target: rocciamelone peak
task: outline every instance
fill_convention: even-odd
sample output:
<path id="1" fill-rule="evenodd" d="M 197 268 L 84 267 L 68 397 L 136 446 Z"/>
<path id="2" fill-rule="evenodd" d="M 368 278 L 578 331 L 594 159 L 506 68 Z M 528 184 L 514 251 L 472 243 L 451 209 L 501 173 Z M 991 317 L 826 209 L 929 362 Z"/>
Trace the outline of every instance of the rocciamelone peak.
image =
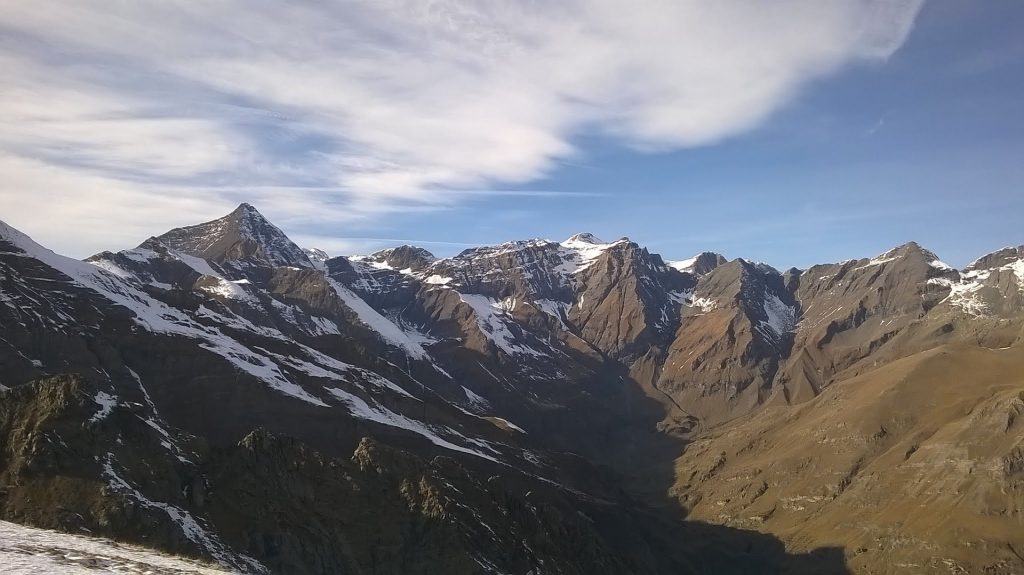
<path id="1" fill-rule="evenodd" d="M 218 263 L 236 263 L 243 266 L 296 267 L 310 268 L 315 267 L 305 252 L 290 240 L 285 233 L 269 221 L 251 204 L 243 203 L 225 217 L 196 225 L 176 228 L 156 238 L 160 242 L 177 251 Z"/>

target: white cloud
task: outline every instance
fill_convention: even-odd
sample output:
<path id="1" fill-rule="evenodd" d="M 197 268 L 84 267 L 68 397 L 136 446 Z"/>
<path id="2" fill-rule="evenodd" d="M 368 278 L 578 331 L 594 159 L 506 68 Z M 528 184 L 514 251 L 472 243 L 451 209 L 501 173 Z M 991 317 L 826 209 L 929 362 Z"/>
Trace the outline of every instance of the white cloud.
<path id="1" fill-rule="evenodd" d="M 529 1 L 373 0 L 314 3 L 226 0 L 199 3 L 35 1 L 0 0 L 9 39 L 0 41 L 0 106 L 6 122 L 0 138 L 4 175 L 0 188 L 4 217 L 51 242 L 72 234 L 113 241 L 112 248 L 134 238 L 136 227 L 158 232 L 170 205 L 217 210 L 239 199 L 238 188 L 276 186 L 288 191 L 245 197 L 272 204 L 269 213 L 326 224 L 394 210 L 450 208 L 473 194 L 451 194 L 450 190 L 526 184 L 548 173 L 557 163 L 585 153 L 573 144 L 581 134 L 608 134 L 637 149 L 668 149 L 709 144 L 754 128 L 810 81 L 855 62 L 884 60 L 904 42 L 923 0 L 777 0 Z M 73 230 L 50 224 L 55 199 L 69 216 L 122 202 L 104 230 Z"/>
<path id="2" fill-rule="evenodd" d="M 28 233 L 37 241 L 59 253 L 87 256 L 107 249 L 120 249 L 134 246 L 151 236 L 171 228 L 209 220 L 211 215 L 227 213 L 235 206 L 219 198 L 201 194 L 170 193 L 157 187 L 141 191 L 135 185 L 100 175 L 30 159 L 0 153 L 0 173 L 3 179 L 0 189 L 0 219 Z"/>

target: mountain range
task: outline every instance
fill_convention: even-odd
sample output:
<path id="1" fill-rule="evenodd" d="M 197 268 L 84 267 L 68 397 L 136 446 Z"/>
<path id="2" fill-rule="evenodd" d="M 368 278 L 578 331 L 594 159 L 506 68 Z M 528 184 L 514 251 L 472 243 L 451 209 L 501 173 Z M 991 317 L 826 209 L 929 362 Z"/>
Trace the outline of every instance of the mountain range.
<path id="1" fill-rule="evenodd" d="M 0 221 L 0 519 L 72 533 L 114 538 L 252 573 L 465 574 L 618 573 L 1020 573 L 1024 562 L 1024 246 L 999 249 L 958 271 L 913 241 L 873 257 L 781 271 L 761 263 L 707 253 L 672 262 L 625 238 L 609 243 L 584 232 L 560 242 L 536 239 L 479 247 L 442 260 L 413 245 L 348 258 L 298 246 L 249 204 L 221 218 L 151 237 L 135 248 L 74 260 L 54 253 Z"/>

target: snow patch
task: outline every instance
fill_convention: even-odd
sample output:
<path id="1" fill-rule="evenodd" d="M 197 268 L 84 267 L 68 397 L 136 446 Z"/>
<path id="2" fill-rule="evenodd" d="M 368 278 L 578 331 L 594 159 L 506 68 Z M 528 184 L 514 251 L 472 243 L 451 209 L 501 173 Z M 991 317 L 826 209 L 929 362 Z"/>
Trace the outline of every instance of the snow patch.
<path id="1" fill-rule="evenodd" d="M 928 280 L 928 284 L 944 286 L 950 288 L 950 294 L 942 301 L 948 301 L 950 305 L 961 309 L 965 314 L 976 317 L 986 317 L 990 312 L 989 306 L 980 296 L 979 292 L 984 286 L 983 281 L 988 278 L 990 274 L 988 270 L 966 273 L 963 281 L 957 282 L 944 278 L 933 278 Z"/>
<path id="2" fill-rule="evenodd" d="M 362 323 L 376 332 L 385 341 L 402 349 L 409 355 L 415 359 L 428 359 L 428 354 L 418 341 L 411 337 L 391 321 L 382 315 L 349 289 L 333 279 L 328 279 L 330 284 L 347 306 L 355 312 Z"/>
<path id="3" fill-rule="evenodd" d="M 461 386 L 465 396 L 466 396 L 467 400 L 471 406 L 481 409 L 490 409 L 491 406 L 487 400 L 464 386 Z"/>
<path id="4" fill-rule="evenodd" d="M 353 416 L 362 419 L 410 431 L 426 438 L 434 444 L 455 451 L 470 454 L 488 460 L 498 462 L 495 458 L 476 450 L 454 444 L 439 436 L 435 430 L 425 424 L 389 410 L 380 405 L 372 406 L 359 397 L 337 388 L 326 388 L 326 390 L 346 405 Z M 446 432 L 468 441 L 470 440 L 451 429 L 445 428 Z"/>
<path id="5" fill-rule="evenodd" d="M 1024 290 L 1024 259 L 1019 259 L 1014 262 L 1003 267 L 1012 271 L 1016 277 L 1021 289 Z"/>
<path id="6" fill-rule="evenodd" d="M 587 269 L 604 253 L 610 248 L 628 240 L 623 239 L 610 243 L 604 243 L 589 234 L 578 234 L 559 244 L 563 248 L 562 252 L 564 263 L 559 266 L 556 271 L 572 275 L 577 274 Z"/>
<path id="7" fill-rule="evenodd" d="M 223 575 L 236 572 L 223 570 L 188 559 L 175 557 L 153 550 L 110 540 L 41 529 L 0 521 L 0 564 L 7 575 L 36 575 L 48 573 L 59 573 L 65 575 L 99 575 L 133 573 L 171 573 L 183 575 Z"/>
<path id="8" fill-rule="evenodd" d="M 159 509 L 165 512 L 187 538 L 208 551 L 217 561 L 226 566 L 243 567 L 263 573 L 267 569 L 251 558 L 234 554 L 223 544 L 215 534 L 208 531 L 187 511 L 171 504 L 151 500 L 117 474 L 112 465 L 113 456 L 108 453 L 103 466 L 103 474 L 107 478 L 109 488 L 132 498 L 144 507 Z"/>
<path id="9" fill-rule="evenodd" d="M 707 313 L 716 309 L 717 309 L 717 302 L 714 298 L 702 297 L 695 297 L 690 301 L 689 305 L 700 309 L 702 313 Z"/>
<path id="10" fill-rule="evenodd" d="M 692 272 L 699 256 L 695 256 L 687 259 L 667 262 L 668 266 L 682 272 Z"/>
<path id="11" fill-rule="evenodd" d="M 389 390 L 399 395 L 419 400 L 402 388 L 390 380 L 376 373 L 335 359 L 307 346 L 300 345 L 300 349 L 309 357 L 311 361 L 307 361 L 294 356 L 286 356 L 261 350 L 275 358 L 283 364 L 291 368 L 311 376 L 325 379 L 352 382 L 363 382 L 368 383 L 380 389 Z"/>
<path id="12" fill-rule="evenodd" d="M 761 325 L 768 328 L 778 337 L 795 329 L 796 323 L 796 308 L 788 305 L 775 295 L 766 293 L 763 304 L 763 308 L 767 318 Z"/>
<path id="13" fill-rule="evenodd" d="M 983 317 L 989 315 L 991 311 L 989 303 L 985 301 L 981 294 L 981 290 L 987 286 L 986 281 L 990 279 L 994 272 L 1005 272 L 1012 273 L 1017 284 L 1018 290 L 1024 292 L 1024 259 L 1019 259 L 1005 265 L 988 269 L 972 270 L 962 274 L 959 281 L 943 278 L 933 278 L 928 280 L 927 284 L 938 285 L 949 288 L 950 292 L 944 301 L 948 301 L 950 305 L 961 309 L 965 314 L 977 317 Z"/>
<path id="14" fill-rule="evenodd" d="M 116 396 L 100 391 L 99 391 L 93 399 L 101 408 L 90 418 L 90 422 L 98 421 L 106 418 L 117 404 L 117 400 Z"/>
<path id="15" fill-rule="evenodd" d="M 459 293 L 460 300 L 470 306 L 475 313 L 478 325 L 482 332 L 501 350 L 510 356 L 517 355 L 545 356 L 547 355 L 518 342 L 517 338 L 509 328 L 505 320 L 505 314 L 515 308 L 516 301 L 510 297 L 500 301 L 478 294 L 465 294 Z"/>
<path id="16" fill-rule="evenodd" d="M 223 279 L 220 273 L 213 269 L 209 262 L 203 259 L 170 249 L 168 249 L 169 254 L 181 261 L 198 273 L 202 275 Z"/>
<path id="17" fill-rule="evenodd" d="M 423 283 L 434 285 L 446 285 L 452 282 L 453 278 L 435 274 L 427 277 L 423 279 Z"/>

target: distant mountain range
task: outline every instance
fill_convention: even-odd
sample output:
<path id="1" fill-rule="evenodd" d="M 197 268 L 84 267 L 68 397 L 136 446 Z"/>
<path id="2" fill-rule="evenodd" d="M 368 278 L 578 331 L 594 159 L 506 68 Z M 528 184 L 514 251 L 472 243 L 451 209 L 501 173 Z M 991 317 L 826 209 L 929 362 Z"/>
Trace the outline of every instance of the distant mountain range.
<path id="1" fill-rule="evenodd" d="M 287 573 L 609 573 L 1019 573 L 1024 564 L 1024 247 L 1000 249 L 957 271 L 914 242 L 870 258 L 785 270 L 709 252 L 671 263 L 626 238 L 608 243 L 584 232 L 561 242 L 534 239 L 469 249 L 443 260 L 416 246 L 402 246 L 363 256 L 337 257 L 298 246 L 249 204 L 221 218 L 154 236 L 133 249 L 96 254 L 83 262 L 57 255 L 0 221 L 0 519 L 66 531 L 106 536 L 217 562 L 236 571 Z"/>

